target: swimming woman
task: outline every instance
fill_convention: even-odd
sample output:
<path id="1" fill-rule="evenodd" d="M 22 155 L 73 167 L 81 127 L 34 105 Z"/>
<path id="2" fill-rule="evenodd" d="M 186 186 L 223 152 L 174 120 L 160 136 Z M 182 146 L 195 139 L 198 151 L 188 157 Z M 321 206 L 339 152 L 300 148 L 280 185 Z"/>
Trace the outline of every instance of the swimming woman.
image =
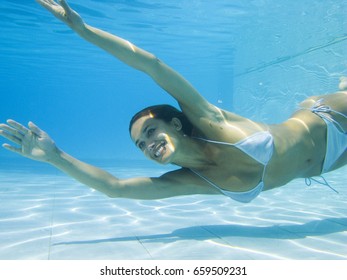
<path id="1" fill-rule="evenodd" d="M 182 168 L 168 173 L 156 178 L 142 178 L 120 179 L 98 168 L 78 160 L 57 147 L 49 135 L 30 121 L 27 127 L 12 120 L 0 125 L 0 135 L 11 141 L 12 145 L 6 144 L 2 146 L 11 151 L 32 159 L 49 163 L 82 183 L 111 197 L 142 199 L 158 199 L 181 195 L 202 194 L 222 194 L 241 202 L 249 202 L 258 196 L 260 192 L 281 186 L 296 178 L 307 178 L 337 169 L 347 163 L 347 89 L 345 80 L 341 80 L 339 92 L 328 95 L 311 97 L 301 103 L 300 108 L 287 120 L 281 124 L 273 125 L 258 123 L 219 108 L 210 103 L 187 81 L 178 73 L 153 55 L 123 39 L 86 24 L 78 14 L 63 0 L 58 3 L 51 0 L 36 0 L 40 4 L 84 39 L 104 50 L 126 64 L 149 75 L 156 83 L 178 101 L 181 111 L 167 105 L 160 105 L 147 108 L 136 114 L 131 121 L 129 129 L 131 137 L 136 146 L 150 159 L 162 164 L 174 164 Z"/>

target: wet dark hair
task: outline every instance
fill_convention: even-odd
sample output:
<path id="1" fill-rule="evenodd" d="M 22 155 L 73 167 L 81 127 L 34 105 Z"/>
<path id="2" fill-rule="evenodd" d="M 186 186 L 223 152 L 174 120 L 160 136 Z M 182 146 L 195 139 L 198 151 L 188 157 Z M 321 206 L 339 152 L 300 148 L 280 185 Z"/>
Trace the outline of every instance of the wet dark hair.
<path id="1" fill-rule="evenodd" d="M 169 123 L 173 118 L 177 118 L 181 121 L 183 133 L 189 136 L 191 136 L 193 128 L 192 124 L 184 114 L 183 112 L 170 105 L 163 104 L 165 105 L 156 105 L 145 108 L 140 111 L 133 116 L 130 122 L 129 127 L 129 132 L 131 132 L 131 129 L 133 125 L 136 121 L 142 117 L 149 115 L 151 115 L 155 118 L 162 120 L 165 122 Z"/>

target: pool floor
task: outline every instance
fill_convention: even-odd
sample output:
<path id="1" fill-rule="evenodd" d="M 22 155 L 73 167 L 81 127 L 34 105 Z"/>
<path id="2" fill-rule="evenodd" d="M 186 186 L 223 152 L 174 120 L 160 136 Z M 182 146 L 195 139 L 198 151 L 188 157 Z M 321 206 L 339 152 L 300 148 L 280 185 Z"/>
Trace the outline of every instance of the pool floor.
<path id="1" fill-rule="evenodd" d="M 59 173 L 51 174 L 37 174 L 21 170 L 11 171 L 0 171 L 0 259 L 5 260 L 95 260 L 99 259 L 146 260 L 190 259 L 237 260 L 314 259 L 330 260 L 347 259 L 347 198 L 346 167 L 324 176 L 338 191 L 338 195 L 326 187 L 314 184 L 310 187 L 305 186 L 304 180 L 296 180 L 283 187 L 262 194 L 250 204 L 240 204 L 222 196 L 206 196 L 200 195 L 179 197 L 155 201 L 112 199 L 90 189 Z"/>

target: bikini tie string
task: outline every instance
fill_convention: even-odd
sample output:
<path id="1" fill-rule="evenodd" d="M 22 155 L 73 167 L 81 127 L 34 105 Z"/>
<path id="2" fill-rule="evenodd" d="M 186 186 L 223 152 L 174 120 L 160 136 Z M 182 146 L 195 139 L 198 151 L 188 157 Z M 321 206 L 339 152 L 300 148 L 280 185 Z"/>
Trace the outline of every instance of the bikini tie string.
<path id="1" fill-rule="evenodd" d="M 341 132 L 346 133 L 346 132 L 340 123 L 334 119 L 331 115 L 332 112 L 343 117 L 347 119 L 347 115 L 344 114 L 338 111 L 332 109 L 330 106 L 323 104 L 323 100 L 325 100 L 323 98 L 316 101 L 316 102 L 310 109 L 312 112 L 325 119 L 334 123 L 341 131 Z"/>
<path id="2" fill-rule="evenodd" d="M 332 111 L 330 107 L 331 106 L 326 105 L 322 103 L 323 99 L 319 99 L 311 109 L 312 112 L 317 113 L 330 113 Z"/>
<path id="3" fill-rule="evenodd" d="M 328 187 L 336 193 L 339 194 L 339 192 L 332 187 L 326 180 L 323 176 L 317 176 L 323 180 L 321 181 L 320 181 L 311 177 L 309 178 L 305 178 L 305 183 L 307 186 L 311 186 L 312 182 L 313 181 L 317 183 Z"/>

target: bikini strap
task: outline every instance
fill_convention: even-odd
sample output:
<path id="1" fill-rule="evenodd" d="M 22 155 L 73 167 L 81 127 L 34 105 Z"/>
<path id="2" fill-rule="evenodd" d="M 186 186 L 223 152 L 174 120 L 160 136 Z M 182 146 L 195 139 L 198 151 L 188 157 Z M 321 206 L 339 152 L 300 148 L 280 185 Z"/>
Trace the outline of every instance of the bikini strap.
<path id="1" fill-rule="evenodd" d="M 217 185 L 201 174 L 197 172 L 193 169 L 190 169 L 190 171 L 191 171 L 196 175 L 208 183 L 212 186 L 216 188 L 218 190 L 223 193 L 223 190 Z"/>
<path id="2" fill-rule="evenodd" d="M 274 141 L 273 137 L 269 131 L 259 131 L 235 143 L 231 143 L 219 141 L 211 140 L 199 137 L 192 137 L 193 139 L 197 139 L 206 142 L 216 144 L 231 146 L 235 147 L 243 152 L 252 158 L 265 166 L 267 165 L 271 158 L 273 153 L 273 149 Z"/>
<path id="3" fill-rule="evenodd" d="M 317 183 L 328 187 L 336 193 L 339 194 L 339 192 L 331 186 L 323 176 L 317 176 L 323 180 L 321 181 L 317 180 L 312 177 L 308 178 L 305 178 L 305 183 L 307 186 L 311 186 L 312 182 L 313 181 Z"/>
<path id="4" fill-rule="evenodd" d="M 318 115 L 322 118 L 328 121 L 332 122 L 344 133 L 346 133 L 340 123 L 333 119 L 331 115 L 328 114 L 332 112 L 339 115 L 347 119 L 347 116 L 344 114 L 331 108 L 330 106 L 323 104 L 324 97 L 320 99 L 315 102 L 315 103 L 310 109 L 312 112 Z"/>

